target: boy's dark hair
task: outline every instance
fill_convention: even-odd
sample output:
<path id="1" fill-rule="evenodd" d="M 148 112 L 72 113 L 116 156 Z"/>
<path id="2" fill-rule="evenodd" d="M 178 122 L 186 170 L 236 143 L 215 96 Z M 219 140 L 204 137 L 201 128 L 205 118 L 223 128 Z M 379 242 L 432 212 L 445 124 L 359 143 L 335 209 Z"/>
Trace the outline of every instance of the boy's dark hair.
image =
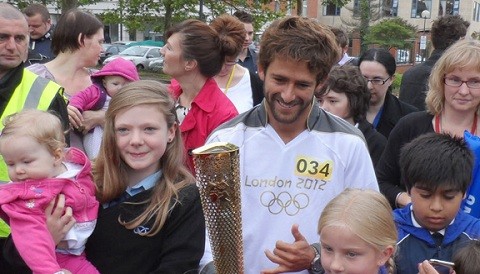
<path id="1" fill-rule="evenodd" d="M 401 149 L 400 158 L 400 167 L 403 178 L 409 194 L 412 187 L 421 187 L 429 190 L 434 191 L 441 185 L 465 193 L 471 181 L 474 159 L 471 152 L 463 138 L 457 137 L 453 137 L 447 134 L 427 133 L 416 138 Z"/>
<path id="2" fill-rule="evenodd" d="M 462 248 L 456 253 L 453 256 L 453 261 L 455 265 L 454 268 L 456 274 L 465 274 L 480 273 L 480 241 L 476 240 L 472 240 L 468 245 Z"/>
<path id="3" fill-rule="evenodd" d="M 339 28 L 335 27 L 331 27 L 331 31 L 335 34 L 336 40 L 339 45 L 342 49 L 348 46 L 349 40 L 347 35 L 345 31 Z"/>
<path id="4" fill-rule="evenodd" d="M 366 117 L 366 115 L 369 105 L 371 94 L 368 88 L 366 79 L 363 76 L 357 66 L 348 65 L 334 66 L 328 75 L 327 79 L 322 87 L 315 95 L 318 99 L 325 95 L 330 91 L 338 93 L 344 93 L 348 99 L 348 103 L 350 111 L 350 115 L 352 116 L 355 123 L 363 121 Z"/>
<path id="5" fill-rule="evenodd" d="M 431 30 L 431 34 L 432 44 L 434 48 L 440 50 L 444 50 L 457 41 L 466 36 L 467 30 L 470 24 L 468 21 L 464 20 L 461 16 L 457 15 L 446 15 L 439 18 L 433 22 Z"/>
<path id="6" fill-rule="evenodd" d="M 242 23 L 251 24 L 253 24 L 253 20 L 254 22 L 253 16 L 245 11 L 241 10 L 236 10 L 238 11 L 234 12 L 233 16 L 237 17 Z"/>

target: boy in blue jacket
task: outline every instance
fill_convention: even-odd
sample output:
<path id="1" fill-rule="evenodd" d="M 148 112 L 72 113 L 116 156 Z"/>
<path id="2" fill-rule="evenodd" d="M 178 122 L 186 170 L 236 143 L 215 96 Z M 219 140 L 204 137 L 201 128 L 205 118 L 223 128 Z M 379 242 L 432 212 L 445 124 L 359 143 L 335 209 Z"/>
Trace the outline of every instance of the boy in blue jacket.
<path id="1" fill-rule="evenodd" d="M 480 221 L 460 210 L 460 206 L 471 181 L 473 162 L 473 156 L 463 139 L 444 134 L 429 133 L 418 137 L 403 147 L 400 156 L 400 165 L 402 173 L 405 178 L 407 190 L 413 202 L 403 208 L 394 210 L 394 216 L 399 238 L 395 260 L 397 274 L 405 274 L 418 273 L 418 264 L 424 260 L 435 259 L 450 261 L 457 250 L 466 245 L 473 239 L 480 237 Z"/>

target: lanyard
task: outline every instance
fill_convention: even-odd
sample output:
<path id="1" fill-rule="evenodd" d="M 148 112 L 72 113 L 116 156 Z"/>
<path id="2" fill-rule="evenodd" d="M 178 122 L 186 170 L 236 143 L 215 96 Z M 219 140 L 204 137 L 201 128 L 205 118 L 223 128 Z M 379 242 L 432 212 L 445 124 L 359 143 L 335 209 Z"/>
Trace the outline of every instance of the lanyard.
<path id="1" fill-rule="evenodd" d="M 226 85 L 224 93 L 226 94 L 228 90 L 233 79 L 234 73 L 235 73 L 236 63 L 233 67 L 233 68 L 229 76 L 229 78 Z"/>
<path id="2" fill-rule="evenodd" d="M 439 114 L 435 116 L 435 127 L 434 129 L 436 133 L 440 133 L 441 131 L 441 127 L 440 123 L 441 119 L 441 114 Z M 477 129 L 477 114 L 475 114 L 471 129 L 471 134 L 474 134 L 474 136 Z"/>

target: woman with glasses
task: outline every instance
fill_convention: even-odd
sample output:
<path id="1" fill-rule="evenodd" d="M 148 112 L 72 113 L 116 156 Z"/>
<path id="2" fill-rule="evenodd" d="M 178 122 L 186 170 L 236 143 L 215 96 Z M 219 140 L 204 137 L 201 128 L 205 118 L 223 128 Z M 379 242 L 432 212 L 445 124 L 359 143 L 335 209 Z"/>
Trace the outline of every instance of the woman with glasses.
<path id="1" fill-rule="evenodd" d="M 401 101 L 391 93 L 391 86 L 393 82 L 396 69 L 396 63 L 394 57 L 385 49 L 376 48 L 370 49 L 360 56 L 359 65 L 362 75 L 366 78 L 371 95 L 370 104 L 367 114 L 367 121 L 371 123 L 377 131 L 384 135 L 388 139 L 391 131 L 400 118 L 412 112 L 417 111 L 416 108 Z"/>
<path id="2" fill-rule="evenodd" d="M 464 137 L 464 132 L 467 131 L 474 135 L 478 135 L 479 122 L 478 117 L 480 101 L 480 42 L 476 40 L 460 40 L 445 51 L 433 68 L 429 78 L 429 88 L 426 98 L 426 111 L 409 114 L 400 120 L 392 131 L 384 152 L 376 168 L 380 189 L 394 207 L 403 207 L 411 202 L 410 196 L 406 191 L 403 177 L 399 165 L 400 150 L 402 146 L 422 134 L 430 132 L 447 133 L 459 137 Z"/>
<path id="3" fill-rule="evenodd" d="M 260 79 L 257 74 L 251 72 L 237 63 L 238 57 L 242 50 L 246 35 L 245 26 L 241 21 L 232 15 L 225 14 L 217 17 L 210 23 L 210 27 L 217 31 L 222 40 L 226 40 L 225 47 L 226 55 L 224 64 L 221 70 L 214 78 L 220 88 L 232 102 L 239 113 L 245 112 L 262 101 L 264 97 L 263 92 L 263 83 Z"/>

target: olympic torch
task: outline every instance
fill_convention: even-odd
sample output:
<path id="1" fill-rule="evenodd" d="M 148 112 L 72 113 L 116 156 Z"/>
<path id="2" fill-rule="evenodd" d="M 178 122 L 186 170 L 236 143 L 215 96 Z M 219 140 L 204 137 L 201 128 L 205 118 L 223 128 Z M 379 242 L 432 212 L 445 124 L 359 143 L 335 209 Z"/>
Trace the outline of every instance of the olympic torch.
<path id="1" fill-rule="evenodd" d="M 239 166 L 239 150 L 237 146 L 229 143 L 213 143 L 193 150 L 193 156 L 196 174 L 197 185 L 199 189 L 201 200 L 203 210 L 211 244 L 215 267 L 218 274 L 244 273 L 241 210 L 240 181 Z"/>

